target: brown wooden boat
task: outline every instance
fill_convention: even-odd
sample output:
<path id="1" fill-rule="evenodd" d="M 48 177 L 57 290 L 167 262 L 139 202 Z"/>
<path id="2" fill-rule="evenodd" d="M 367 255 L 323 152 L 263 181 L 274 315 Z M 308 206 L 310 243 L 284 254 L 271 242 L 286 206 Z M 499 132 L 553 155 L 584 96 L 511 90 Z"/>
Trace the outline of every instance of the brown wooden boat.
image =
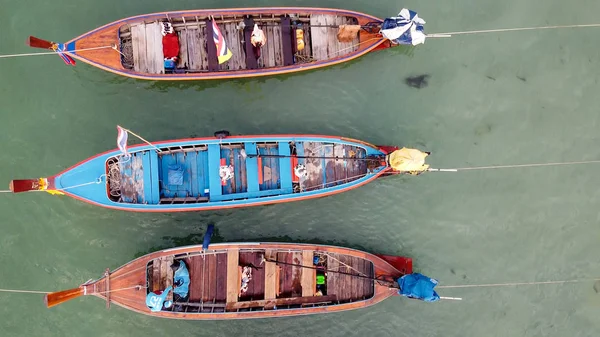
<path id="1" fill-rule="evenodd" d="M 196 320 L 214 320 L 290 316 L 331 312 L 362 308 L 375 304 L 398 293 L 398 277 L 412 273 L 412 258 L 372 254 L 352 249 L 322 245 L 282 243 L 224 243 L 201 246 L 191 246 L 158 251 L 136 259 L 113 271 L 106 270 L 103 276 L 97 280 L 88 282 L 74 289 L 47 294 L 45 299 L 47 307 L 51 307 L 83 295 L 93 295 L 106 301 L 107 309 L 112 303 L 136 312 L 160 317 Z M 177 283 L 177 270 L 173 273 L 172 264 L 178 265 L 184 262 L 189 274 L 187 296 L 182 298 L 170 291 L 162 292 Z M 164 304 L 160 302 L 158 311 L 151 311 L 146 300 L 156 294 L 164 296 Z M 252 277 L 247 278 L 249 269 Z"/>
<path id="2" fill-rule="evenodd" d="M 32 37 L 27 41 L 31 47 L 51 49 L 57 52 L 69 66 L 78 60 L 119 75 L 146 80 L 194 80 L 240 78 L 284 74 L 315 69 L 349 61 L 375 50 L 384 49 L 401 44 L 418 44 L 410 38 L 416 32 L 422 32 L 424 21 L 414 20 L 417 14 L 404 8 L 398 17 L 382 19 L 366 14 L 343 9 L 288 7 L 205 9 L 153 13 L 124 18 L 92 30 L 65 43 L 56 43 Z M 256 29 L 262 31 L 263 40 L 252 42 Z M 392 32 L 399 25 L 400 33 L 386 35 L 382 28 L 389 27 Z"/>

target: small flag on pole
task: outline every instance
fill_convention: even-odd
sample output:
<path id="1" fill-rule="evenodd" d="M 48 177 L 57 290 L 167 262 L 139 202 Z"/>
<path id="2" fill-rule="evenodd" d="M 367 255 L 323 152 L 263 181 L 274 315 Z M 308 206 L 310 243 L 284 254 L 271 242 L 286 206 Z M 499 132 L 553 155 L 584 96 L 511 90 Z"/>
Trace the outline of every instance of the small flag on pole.
<path id="1" fill-rule="evenodd" d="M 117 144 L 120 151 L 126 156 L 128 155 L 127 150 L 127 146 L 128 134 L 126 130 L 119 126 L 117 126 L 118 133 L 117 140 Z"/>
<path id="2" fill-rule="evenodd" d="M 217 24 L 215 20 L 211 20 L 213 27 L 213 39 L 217 49 L 218 63 L 221 64 L 227 61 L 232 57 L 232 53 L 227 46 L 224 38 L 219 29 Z"/>

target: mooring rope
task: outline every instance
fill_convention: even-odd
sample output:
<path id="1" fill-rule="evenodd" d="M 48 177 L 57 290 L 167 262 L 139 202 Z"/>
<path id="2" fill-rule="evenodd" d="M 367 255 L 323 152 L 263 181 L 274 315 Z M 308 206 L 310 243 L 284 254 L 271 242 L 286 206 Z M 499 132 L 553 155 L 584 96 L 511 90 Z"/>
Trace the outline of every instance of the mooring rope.
<path id="1" fill-rule="evenodd" d="M 49 294 L 53 292 L 43 291 L 26 290 L 8 289 L 0 289 L 0 292 L 19 293 L 41 294 Z M 132 289 L 136 289 L 140 290 L 148 287 L 140 285 L 136 285 L 134 286 L 129 287 L 114 289 L 110 290 L 101 292 L 95 292 L 92 294 L 103 294 L 120 291 Z"/>
<path id="2" fill-rule="evenodd" d="M 494 29 L 486 30 L 464 31 L 442 33 L 428 34 L 427 37 L 450 37 L 453 35 L 481 34 L 484 33 L 507 32 L 521 31 L 534 30 L 555 29 L 574 28 L 579 28 L 600 27 L 600 22 L 595 24 L 566 25 L 545 26 L 533 27 L 514 28 Z"/>
<path id="3" fill-rule="evenodd" d="M 434 172 L 454 172 L 472 170 L 500 169 L 507 168 L 520 168 L 535 167 L 554 166 L 575 165 L 592 164 L 596 164 L 600 163 L 600 160 L 591 160 L 589 161 L 585 161 L 563 162 L 541 163 L 528 164 L 506 165 L 489 166 L 469 167 L 458 168 L 446 169 L 439 169 L 431 168 L 427 171 Z"/>
<path id="4" fill-rule="evenodd" d="M 116 45 L 111 45 L 113 46 L 107 46 L 95 47 L 79 49 L 59 52 L 59 51 L 46 52 L 36 53 L 11 54 L 4 55 L 0 55 L 0 58 L 7 58 L 20 57 L 27 56 L 48 55 L 54 55 L 56 54 L 78 52 L 95 50 L 111 48 L 123 55 L 119 50 L 118 50 Z"/>
<path id="5" fill-rule="evenodd" d="M 52 292 L 49 292 L 42 291 L 24 290 L 6 289 L 0 289 L 0 292 L 20 293 L 24 293 L 41 294 L 48 294 Z"/>
<path id="6" fill-rule="evenodd" d="M 528 282 L 519 282 L 505 283 L 485 284 L 463 285 L 436 286 L 436 288 L 440 289 L 463 288 L 468 288 L 491 287 L 502 287 L 513 286 L 536 285 L 563 284 L 570 283 L 576 283 L 596 281 L 600 281 L 600 278 L 593 279 L 578 279 L 570 280 L 550 281 Z"/>

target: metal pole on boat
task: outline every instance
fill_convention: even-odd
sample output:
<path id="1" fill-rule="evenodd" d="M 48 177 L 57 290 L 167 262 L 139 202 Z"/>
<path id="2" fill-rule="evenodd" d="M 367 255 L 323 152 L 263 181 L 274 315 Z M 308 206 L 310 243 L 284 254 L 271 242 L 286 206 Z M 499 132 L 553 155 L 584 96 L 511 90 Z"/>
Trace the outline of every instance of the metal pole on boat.
<path id="1" fill-rule="evenodd" d="M 145 139 L 128 129 L 121 127 L 123 130 L 131 134 L 149 145 L 155 149 L 159 152 L 163 152 L 160 149 Z"/>

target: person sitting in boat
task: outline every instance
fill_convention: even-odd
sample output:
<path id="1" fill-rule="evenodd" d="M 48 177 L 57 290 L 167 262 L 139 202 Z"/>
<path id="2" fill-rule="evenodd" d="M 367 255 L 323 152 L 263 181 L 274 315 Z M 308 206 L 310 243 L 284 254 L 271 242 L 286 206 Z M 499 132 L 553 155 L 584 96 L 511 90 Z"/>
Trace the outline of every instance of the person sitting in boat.
<path id="1" fill-rule="evenodd" d="M 164 309 L 167 309 L 171 307 L 173 303 L 172 301 L 166 301 L 166 298 L 171 290 L 172 290 L 172 286 L 168 286 L 165 290 L 161 291 L 157 291 L 149 293 L 146 298 L 146 304 L 149 309 L 153 312 L 158 312 Z"/>
<path id="2" fill-rule="evenodd" d="M 250 266 L 244 266 L 243 268 L 241 281 L 242 281 L 241 287 L 240 289 L 241 293 L 245 293 L 248 289 L 248 285 L 252 278 L 252 267 Z"/>
<path id="3" fill-rule="evenodd" d="M 182 259 L 174 262 L 171 266 L 171 268 L 174 272 L 174 287 L 173 291 L 174 295 L 174 299 L 176 302 L 180 301 L 184 301 L 187 299 L 189 291 L 190 279 L 189 272 L 185 263 Z"/>
<path id="4" fill-rule="evenodd" d="M 167 69 L 171 69 L 175 68 L 179 53 L 180 49 L 178 35 L 174 30 L 170 22 L 163 22 L 161 26 L 161 34 L 163 35 L 162 42 L 163 46 L 164 66 Z"/>
<path id="5" fill-rule="evenodd" d="M 260 56 L 260 48 L 266 44 L 266 37 L 264 33 L 261 29 L 259 29 L 257 24 L 255 24 L 252 33 L 251 38 L 251 42 L 253 46 L 253 50 L 256 58 L 258 59 Z"/>

